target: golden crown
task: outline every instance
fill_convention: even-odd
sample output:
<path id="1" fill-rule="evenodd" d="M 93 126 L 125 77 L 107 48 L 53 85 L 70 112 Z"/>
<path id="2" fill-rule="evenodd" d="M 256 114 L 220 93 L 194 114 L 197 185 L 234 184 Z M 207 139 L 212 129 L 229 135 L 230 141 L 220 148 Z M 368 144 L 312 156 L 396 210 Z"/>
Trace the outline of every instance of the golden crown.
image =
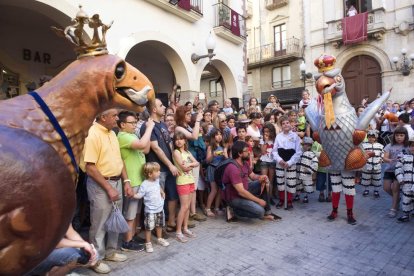
<path id="1" fill-rule="evenodd" d="M 102 22 L 98 14 L 94 14 L 90 19 L 87 14 L 82 10 L 82 6 L 79 4 L 79 11 L 76 15 L 76 18 L 72 19 L 73 24 L 68 26 L 64 29 L 60 29 L 56 27 L 51 27 L 59 36 L 67 38 L 70 42 L 76 46 L 75 51 L 77 54 L 78 58 L 89 56 L 95 56 L 99 55 L 108 54 L 107 46 L 105 37 L 108 30 L 112 25 L 113 21 L 108 25 L 103 23 Z M 92 40 L 85 40 L 84 35 L 84 29 L 83 29 L 85 25 L 94 30 Z M 102 37 L 100 37 L 99 32 L 100 28 Z"/>
<path id="2" fill-rule="evenodd" d="M 336 58 L 332 55 L 326 54 L 322 54 L 319 58 L 315 59 L 314 64 L 318 69 L 319 73 L 322 73 L 330 70 L 333 69 L 336 62 Z"/>

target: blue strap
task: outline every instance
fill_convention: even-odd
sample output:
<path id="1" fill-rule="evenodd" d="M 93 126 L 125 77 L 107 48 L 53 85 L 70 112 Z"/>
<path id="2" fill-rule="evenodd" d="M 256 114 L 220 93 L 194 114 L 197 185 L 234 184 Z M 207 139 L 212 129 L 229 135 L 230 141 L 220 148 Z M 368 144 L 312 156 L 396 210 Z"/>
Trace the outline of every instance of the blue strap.
<path id="1" fill-rule="evenodd" d="M 49 119 L 56 131 L 58 132 L 62 139 L 62 143 L 63 143 L 71 159 L 72 164 L 75 169 L 76 172 L 79 173 L 79 169 L 73 153 L 72 148 L 66 135 L 61 127 L 58 122 L 56 118 L 43 100 L 38 94 L 36 91 L 32 91 L 27 94 L 31 95 L 40 106 L 42 110 L 46 115 Z"/>

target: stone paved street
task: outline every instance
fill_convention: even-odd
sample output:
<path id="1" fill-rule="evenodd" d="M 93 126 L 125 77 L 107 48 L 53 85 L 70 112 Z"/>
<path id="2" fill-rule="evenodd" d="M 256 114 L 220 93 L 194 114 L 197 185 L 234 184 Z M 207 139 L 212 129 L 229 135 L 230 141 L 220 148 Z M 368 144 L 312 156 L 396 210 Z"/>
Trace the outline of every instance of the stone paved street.
<path id="1" fill-rule="evenodd" d="M 277 214 L 283 217 L 283 221 L 276 223 L 257 220 L 245 220 L 234 223 L 227 223 L 222 219 L 211 219 L 195 227 L 198 237 L 183 245 L 170 238 L 171 244 L 167 249 L 156 245 L 152 254 L 142 252 L 128 255 L 129 259 L 124 263 L 119 264 L 109 263 L 113 269 L 111 275 L 414 275 L 414 217 L 410 223 L 401 224 L 386 216 L 390 205 L 390 197 L 381 191 L 381 198 L 377 200 L 372 199 L 372 191 L 369 198 L 363 198 L 361 188 L 357 188 L 355 213 L 358 224 L 354 226 L 348 225 L 346 221 L 346 211 L 342 194 L 339 216 L 335 222 L 325 220 L 331 209 L 331 203 L 317 203 L 317 194 L 312 194 L 310 204 L 296 203 L 293 211 L 276 210 Z M 96 275 L 91 270 L 77 270 L 79 274 Z"/>

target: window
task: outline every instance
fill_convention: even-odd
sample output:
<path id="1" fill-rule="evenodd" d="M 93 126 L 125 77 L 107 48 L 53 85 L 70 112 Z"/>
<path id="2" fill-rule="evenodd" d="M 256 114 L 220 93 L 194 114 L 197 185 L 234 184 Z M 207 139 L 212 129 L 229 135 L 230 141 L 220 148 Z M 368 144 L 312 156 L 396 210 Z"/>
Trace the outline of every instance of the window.
<path id="1" fill-rule="evenodd" d="M 344 17 L 347 17 L 348 5 L 350 6 L 352 5 L 356 10 L 358 14 L 361 13 L 369 11 L 373 10 L 372 9 L 372 0 L 343 0 L 344 4 Z"/>
<path id="2" fill-rule="evenodd" d="M 273 68 L 272 77 L 272 87 L 275 88 L 280 88 L 289 87 L 291 84 L 291 80 L 290 65 L 286 65 L 288 66 L 285 66 Z"/>
<path id="3" fill-rule="evenodd" d="M 285 55 L 286 53 L 286 24 L 282 24 L 274 27 L 274 48 L 275 56 Z"/>
<path id="4" fill-rule="evenodd" d="M 210 97 L 217 97 L 221 96 L 222 88 L 220 82 L 216 82 L 219 80 L 212 80 L 209 82 L 210 92 Z"/>

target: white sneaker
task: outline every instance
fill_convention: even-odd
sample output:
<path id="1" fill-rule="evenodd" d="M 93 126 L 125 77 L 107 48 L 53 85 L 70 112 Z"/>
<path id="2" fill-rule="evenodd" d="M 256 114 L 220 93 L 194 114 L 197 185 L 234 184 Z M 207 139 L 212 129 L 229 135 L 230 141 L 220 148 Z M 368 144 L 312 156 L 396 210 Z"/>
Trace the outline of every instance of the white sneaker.
<path id="1" fill-rule="evenodd" d="M 145 249 L 147 253 L 152 253 L 153 251 L 152 243 L 150 242 L 146 243 L 145 244 Z"/>
<path id="2" fill-rule="evenodd" d="M 118 262 L 123 262 L 127 260 L 127 256 L 126 255 L 114 252 L 113 254 L 112 252 L 112 254 L 105 257 L 105 260 L 109 261 Z"/>
<path id="3" fill-rule="evenodd" d="M 111 270 L 109 266 L 100 260 L 93 266 L 91 266 L 91 269 L 95 271 L 97 273 L 102 274 L 106 274 L 110 272 L 111 272 Z"/>
<path id="4" fill-rule="evenodd" d="M 162 238 L 159 238 L 157 241 L 157 243 L 163 246 L 163 247 L 167 247 L 169 246 L 169 242 Z"/>

